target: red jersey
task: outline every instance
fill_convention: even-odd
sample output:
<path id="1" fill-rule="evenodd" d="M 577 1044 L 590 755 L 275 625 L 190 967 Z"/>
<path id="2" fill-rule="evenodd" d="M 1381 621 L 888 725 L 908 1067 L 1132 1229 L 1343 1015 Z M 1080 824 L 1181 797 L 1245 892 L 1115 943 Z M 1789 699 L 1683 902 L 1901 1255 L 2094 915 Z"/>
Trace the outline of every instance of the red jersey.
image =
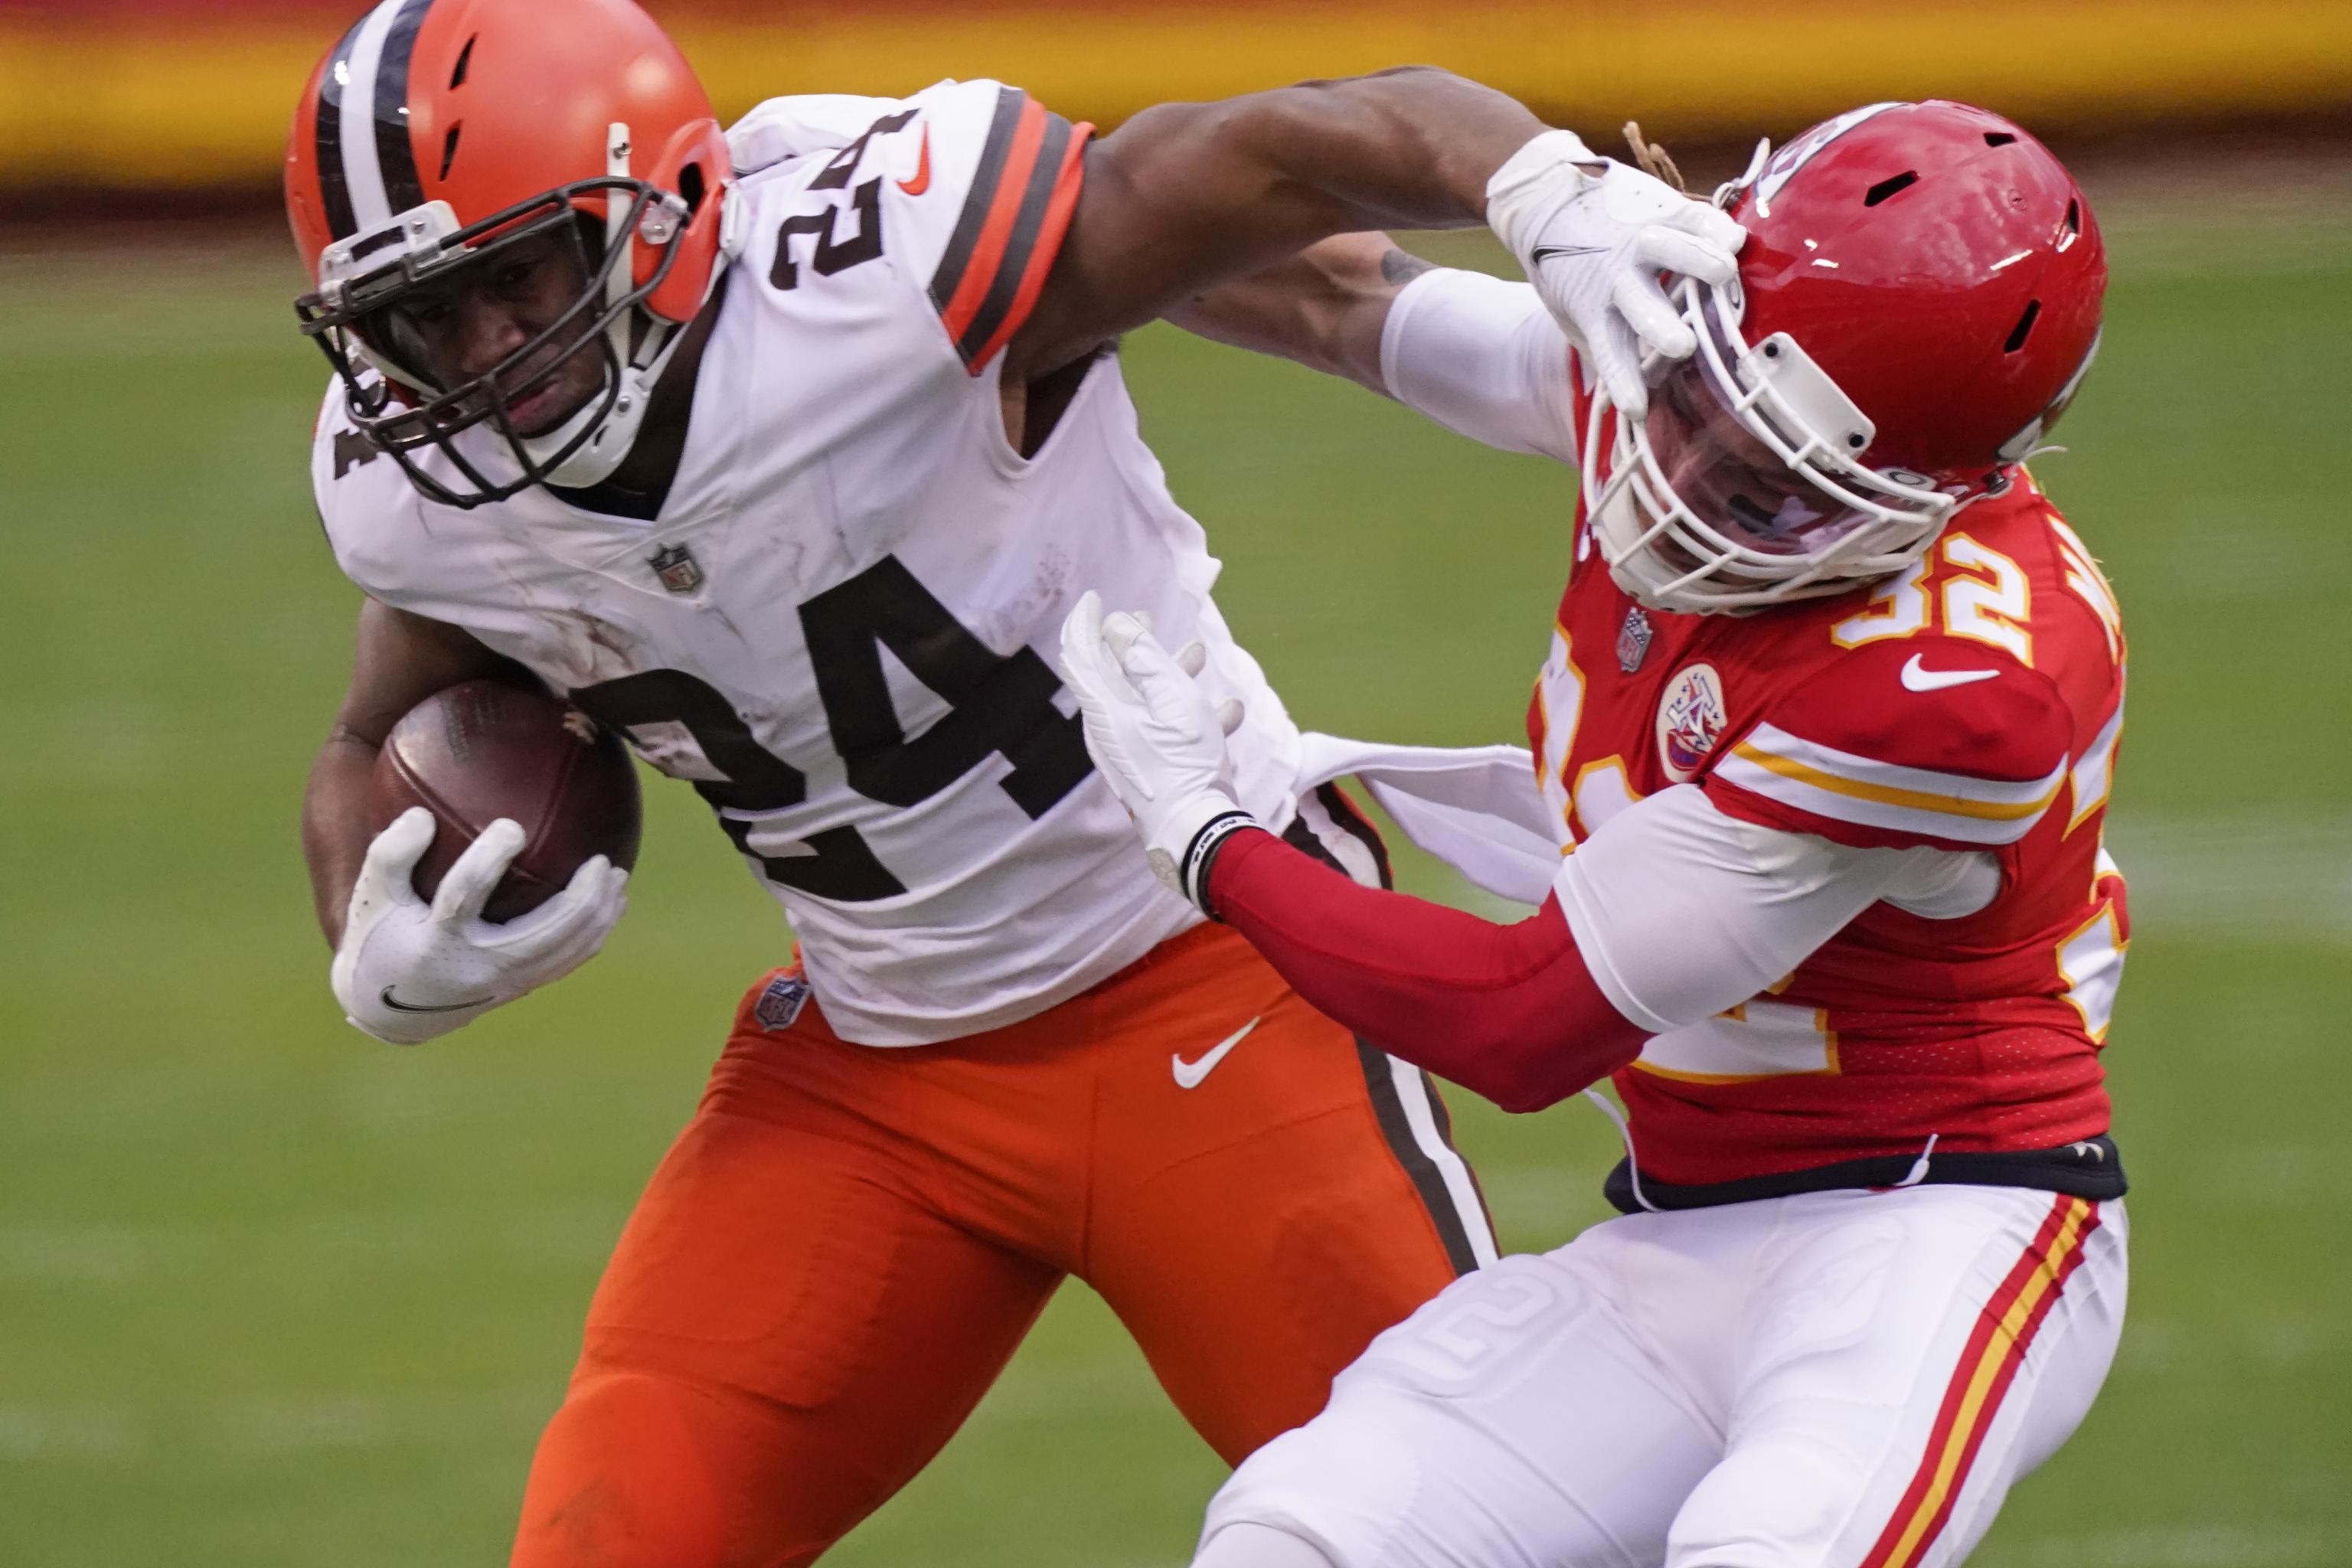
<path id="1" fill-rule="evenodd" d="M 1990 902 L 1958 917 L 1875 903 L 1765 994 L 1696 1026 L 1656 1037 L 1614 1081 L 1628 1110 L 1643 1178 L 1682 1186 L 1748 1182 L 1849 1161 L 1919 1154 L 1933 1137 L 1937 1155 L 2051 1150 L 2103 1136 L 2110 1116 L 2099 1060 L 2128 938 L 2123 879 L 2100 843 L 2122 721 L 2125 647 L 2116 601 L 2094 560 L 2052 505 L 2022 474 L 2011 491 L 1965 509 L 1911 572 L 1851 594 L 1746 616 L 1688 616 L 1643 610 L 1615 585 L 1580 519 L 1577 556 L 1528 717 L 1539 780 L 1566 853 L 1633 799 L 1688 780 L 1732 817 L 1859 847 L 1935 847 L 1988 856 L 2000 873 Z"/>

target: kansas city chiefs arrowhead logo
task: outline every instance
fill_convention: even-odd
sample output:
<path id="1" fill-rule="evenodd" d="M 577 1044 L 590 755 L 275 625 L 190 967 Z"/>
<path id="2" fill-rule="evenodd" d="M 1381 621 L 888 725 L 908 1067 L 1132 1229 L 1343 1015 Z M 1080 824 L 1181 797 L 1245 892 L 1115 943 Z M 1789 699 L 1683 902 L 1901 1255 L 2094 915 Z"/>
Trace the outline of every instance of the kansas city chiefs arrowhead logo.
<path id="1" fill-rule="evenodd" d="M 1675 782 L 1686 782 L 1706 763 L 1729 724 L 1720 676 L 1711 665 L 1701 662 L 1680 670 L 1666 683 L 1655 723 L 1663 769 Z"/>

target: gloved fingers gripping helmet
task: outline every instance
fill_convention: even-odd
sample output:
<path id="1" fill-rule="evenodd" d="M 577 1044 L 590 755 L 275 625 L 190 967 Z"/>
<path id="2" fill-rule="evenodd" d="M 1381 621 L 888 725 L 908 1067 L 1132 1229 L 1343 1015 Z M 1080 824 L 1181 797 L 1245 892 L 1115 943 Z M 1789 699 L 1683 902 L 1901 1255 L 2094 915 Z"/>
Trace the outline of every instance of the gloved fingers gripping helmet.
<path id="1" fill-rule="evenodd" d="M 651 388 L 734 250 L 727 147 L 710 103 L 675 46 L 631 0 L 382 0 L 356 21 L 321 61 L 300 99 L 289 140 L 285 183 L 290 224 L 315 288 L 297 302 L 298 317 L 342 381 L 352 421 L 434 500 L 466 508 L 505 498 L 534 484 L 591 485 L 610 475 L 632 447 Z M 419 302 L 467 284 L 533 242 L 550 239 L 576 272 L 577 296 L 486 373 L 458 377 L 436 365 L 415 327 Z M 511 412 L 583 356 L 600 363 L 601 388 L 552 428 L 526 434 Z"/>
<path id="2" fill-rule="evenodd" d="M 1916 563 L 1959 508 L 2005 489 L 2074 395 L 2096 350 L 2106 274 L 2103 245 L 2086 200 L 2054 156 L 2010 121 L 1962 104 L 1872 104 L 1810 129 L 1775 154 L 1763 143 L 1747 172 L 1716 195 L 1749 232 L 1736 277 L 1718 287 L 1681 279 L 1675 298 L 1699 346 L 1685 362 L 1650 361 L 1654 389 L 1644 420 L 1624 421 L 1597 388 L 1588 416 L 1582 494 L 1593 535 L 1621 587 L 1647 605 L 1674 612 L 1743 611 L 1844 592 Z"/>

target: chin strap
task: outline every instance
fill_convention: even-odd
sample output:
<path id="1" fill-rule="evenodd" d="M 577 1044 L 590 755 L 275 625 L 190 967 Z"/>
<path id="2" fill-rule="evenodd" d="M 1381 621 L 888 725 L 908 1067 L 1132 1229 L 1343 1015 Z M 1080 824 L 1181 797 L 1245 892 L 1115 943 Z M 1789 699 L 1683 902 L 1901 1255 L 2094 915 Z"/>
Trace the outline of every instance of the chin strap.
<path id="1" fill-rule="evenodd" d="M 685 327 L 639 310 L 617 317 L 608 329 L 614 361 L 621 365 L 619 392 L 607 409 L 601 395 L 557 429 L 521 443 L 534 465 L 551 459 L 592 425 L 595 429 L 568 458 L 548 471 L 549 482 L 567 489 L 592 486 L 610 478 L 632 449 L 655 386 L 685 335 Z M 604 283 L 608 309 L 625 298 L 634 287 L 632 247 L 625 243 L 631 206 L 617 200 L 607 200 L 606 247 L 614 258 Z M 722 202 L 719 255 L 711 273 L 713 288 L 720 270 L 740 252 L 743 237 L 736 203 L 730 198 L 731 182 L 722 182 L 712 197 Z M 626 122 L 614 122 L 608 127 L 607 174 L 618 178 L 630 177 L 631 133 Z M 639 230 L 659 222 L 681 223 L 684 217 L 658 205 L 646 212 Z M 632 328 L 643 328 L 633 348 Z"/>
<path id="2" fill-rule="evenodd" d="M 599 484 L 616 469 L 633 447 L 653 388 L 684 335 L 673 323 L 656 321 L 649 325 L 636 362 L 624 362 L 619 392 L 607 411 L 601 395 L 556 429 L 540 437 L 525 438 L 520 445 L 535 465 L 548 461 L 581 435 L 583 428 L 593 425 L 593 432 L 570 457 L 548 471 L 548 482 L 568 489 Z M 625 319 L 614 329 L 625 332 L 628 324 Z"/>

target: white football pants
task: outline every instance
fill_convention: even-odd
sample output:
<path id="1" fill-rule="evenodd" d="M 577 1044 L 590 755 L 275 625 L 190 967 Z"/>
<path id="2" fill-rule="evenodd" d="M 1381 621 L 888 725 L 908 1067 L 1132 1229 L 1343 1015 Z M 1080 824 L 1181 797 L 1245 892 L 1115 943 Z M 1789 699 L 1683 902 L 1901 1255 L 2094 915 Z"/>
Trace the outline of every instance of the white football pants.
<path id="1" fill-rule="evenodd" d="M 1975 1547 L 2012 1483 L 2053 1454 L 2086 1414 L 2114 1356 L 2126 1301 L 2124 1207 L 2022 1189 L 1943 1185 L 1816 1194 L 1605 1221 L 1552 1254 L 1515 1256 L 1462 1279 L 1378 1340 L 1338 1380 L 1325 1413 L 1248 1458 L 1211 1502 L 1202 1541 L 1238 1522 L 1286 1531 L 1345 1568 L 1949 1568 Z"/>

